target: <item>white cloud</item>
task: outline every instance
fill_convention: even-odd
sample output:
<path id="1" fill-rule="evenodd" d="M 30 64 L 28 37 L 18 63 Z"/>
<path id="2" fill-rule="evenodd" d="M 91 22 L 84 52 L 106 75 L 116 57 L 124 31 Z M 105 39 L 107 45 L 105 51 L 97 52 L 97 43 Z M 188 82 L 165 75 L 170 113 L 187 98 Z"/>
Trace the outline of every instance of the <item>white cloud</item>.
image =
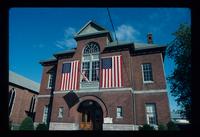
<path id="1" fill-rule="evenodd" d="M 140 32 L 133 27 L 129 25 L 123 24 L 121 26 L 117 27 L 116 34 L 118 40 L 129 41 L 139 41 L 138 38 L 138 37 L 140 34 Z"/>
<path id="2" fill-rule="evenodd" d="M 64 39 L 59 41 L 58 42 L 57 40 L 55 45 L 59 48 L 63 49 L 68 48 L 72 48 L 76 46 L 76 42 L 73 37 L 76 32 L 74 28 L 71 27 L 67 28 L 64 32 Z"/>

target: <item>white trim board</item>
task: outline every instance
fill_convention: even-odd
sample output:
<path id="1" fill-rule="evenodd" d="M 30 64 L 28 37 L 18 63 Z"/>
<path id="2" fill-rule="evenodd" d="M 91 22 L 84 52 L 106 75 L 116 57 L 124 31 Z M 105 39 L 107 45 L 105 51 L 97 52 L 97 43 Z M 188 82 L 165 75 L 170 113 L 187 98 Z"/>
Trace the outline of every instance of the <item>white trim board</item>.
<path id="1" fill-rule="evenodd" d="M 136 91 L 135 89 L 134 94 L 138 94 L 151 93 L 158 93 L 167 92 L 166 89 L 163 89 L 159 90 L 138 90 Z"/>
<path id="2" fill-rule="evenodd" d="M 38 95 L 37 98 L 50 97 L 50 95 Z"/>
<path id="3" fill-rule="evenodd" d="M 128 90 L 133 91 L 133 89 L 131 88 L 112 88 L 114 89 L 111 88 L 109 89 L 95 89 L 81 90 L 77 90 L 74 92 L 78 93 L 82 93 L 89 92 L 87 93 L 94 92 L 102 92 L 115 91 L 122 91 L 126 90 L 127 91 Z M 54 91 L 54 94 L 63 94 L 69 91 Z"/>
<path id="4" fill-rule="evenodd" d="M 117 89 L 91 89 L 90 91 L 86 90 L 76 90 L 75 93 L 84 93 L 88 92 L 86 93 L 99 92 L 110 92 L 108 91 L 112 92 L 123 91 L 125 90 L 126 91 L 130 91 L 135 94 L 141 94 L 156 93 L 163 93 L 167 92 L 166 89 L 152 90 L 135 90 L 135 91 L 131 88 L 119 88 Z M 70 91 L 54 91 L 54 94 L 65 94 Z M 38 95 L 38 98 L 46 97 L 50 97 L 50 95 Z"/>

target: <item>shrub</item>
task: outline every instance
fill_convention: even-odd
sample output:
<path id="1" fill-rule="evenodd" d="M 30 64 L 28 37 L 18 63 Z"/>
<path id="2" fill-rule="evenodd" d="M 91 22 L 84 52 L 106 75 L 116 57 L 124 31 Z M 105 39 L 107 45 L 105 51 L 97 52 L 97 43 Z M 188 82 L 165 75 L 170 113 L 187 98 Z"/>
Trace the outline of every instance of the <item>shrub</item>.
<path id="1" fill-rule="evenodd" d="M 9 120 L 9 130 L 12 130 L 12 122 L 13 121 Z"/>
<path id="2" fill-rule="evenodd" d="M 39 124 L 36 129 L 37 130 L 48 130 L 48 126 L 46 124 L 42 123 L 43 124 Z"/>
<path id="3" fill-rule="evenodd" d="M 169 130 L 179 130 L 178 126 L 173 122 L 171 121 L 170 120 L 167 124 L 168 131 Z"/>
<path id="4" fill-rule="evenodd" d="M 165 125 L 161 124 L 158 125 L 158 130 L 163 131 L 163 130 L 167 130 L 167 127 Z"/>
<path id="5" fill-rule="evenodd" d="M 139 130 L 144 131 L 154 130 L 154 127 L 151 126 L 147 124 L 145 124 L 141 127 L 140 125 Z"/>
<path id="6" fill-rule="evenodd" d="M 30 117 L 26 117 L 22 122 L 19 128 L 19 130 L 34 130 L 34 127 L 32 119 Z"/>

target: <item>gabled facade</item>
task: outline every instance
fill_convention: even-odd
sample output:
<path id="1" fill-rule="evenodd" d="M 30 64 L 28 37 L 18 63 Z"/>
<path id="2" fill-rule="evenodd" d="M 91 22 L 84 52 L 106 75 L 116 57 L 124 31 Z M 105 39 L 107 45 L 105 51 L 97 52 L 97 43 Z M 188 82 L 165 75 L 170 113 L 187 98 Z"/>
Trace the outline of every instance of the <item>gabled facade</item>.
<path id="1" fill-rule="evenodd" d="M 27 116 L 31 117 L 34 122 L 37 100 L 38 93 L 39 95 L 39 90 L 40 84 L 35 82 L 20 75 L 14 72 L 10 71 L 9 72 L 9 89 L 8 110 L 9 120 L 11 125 L 11 129 L 13 130 L 17 130 L 22 122 Z"/>
<path id="2" fill-rule="evenodd" d="M 144 123 L 155 125 L 167 123 L 170 119 L 170 114 L 167 94 L 166 89 L 166 85 L 163 62 L 164 60 L 166 46 L 157 45 L 152 43 L 152 35 L 148 33 L 148 43 L 135 43 L 119 41 L 113 41 L 112 37 L 109 31 L 97 24 L 91 21 L 89 21 L 74 37 L 77 43 L 77 47 L 73 49 L 54 54 L 54 58 L 46 60 L 40 62 L 43 67 L 42 80 L 41 79 L 40 93 L 37 106 L 35 124 L 44 122 L 49 124 L 49 130 L 124 130 L 137 130 L 139 125 L 146 124 Z M 76 98 L 75 102 L 72 96 Z M 69 97 L 71 93 L 71 98 Z"/>

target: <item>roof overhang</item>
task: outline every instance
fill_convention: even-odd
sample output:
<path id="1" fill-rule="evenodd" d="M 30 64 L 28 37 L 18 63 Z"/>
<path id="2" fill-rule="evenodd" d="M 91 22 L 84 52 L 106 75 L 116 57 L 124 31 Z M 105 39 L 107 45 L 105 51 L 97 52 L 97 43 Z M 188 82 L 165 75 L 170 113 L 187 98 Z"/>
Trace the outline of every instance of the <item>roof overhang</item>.
<path id="1" fill-rule="evenodd" d="M 109 39 L 112 43 L 113 39 L 109 31 L 101 31 L 99 32 L 92 33 L 81 35 L 75 35 L 74 38 L 76 41 L 85 39 L 89 39 L 103 36 L 108 36 Z"/>

